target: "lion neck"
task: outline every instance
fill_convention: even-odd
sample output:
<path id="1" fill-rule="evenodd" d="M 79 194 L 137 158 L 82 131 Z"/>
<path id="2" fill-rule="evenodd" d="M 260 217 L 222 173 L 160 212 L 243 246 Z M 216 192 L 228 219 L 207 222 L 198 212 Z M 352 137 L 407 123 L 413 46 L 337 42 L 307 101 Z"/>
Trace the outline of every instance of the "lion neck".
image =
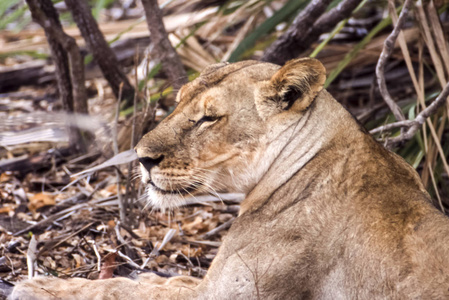
<path id="1" fill-rule="evenodd" d="M 240 215 L 248 211 L 253 211 L 258 209 L 268 201 L 274 192 L 282 186 L 308 163 L 317 156 L 320 150 L 327 147 L 335 137 L 341 135 L 341 131 L 346 133 L 341 138 L 352 136 L 349 131 L 361 133 L 352 117 L 347 118 L 349 114 L 327 91 L 322 90 L 312 105 L 299 119 L 295 120 L 285 127 L 278 131 L 273 131 L 268 134 L 264 155 L 260 157 L 259 162 L 256 164 L 259 169 L 256 173 L 262 174 L 255 185 L 250 190 L 241 205 L 240 211 Z M 276 128 L 275 125 L 270 128 Z"/>

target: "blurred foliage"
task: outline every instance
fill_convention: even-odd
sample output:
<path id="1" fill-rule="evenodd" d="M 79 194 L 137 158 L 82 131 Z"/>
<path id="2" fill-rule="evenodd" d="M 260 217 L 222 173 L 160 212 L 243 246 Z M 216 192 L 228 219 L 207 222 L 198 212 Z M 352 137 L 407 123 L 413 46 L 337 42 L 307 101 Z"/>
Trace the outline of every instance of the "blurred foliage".
<path id="1" fill-rule="evenodd" d="M 96 20 L 98 20 L 101 12 L 103 9 L 107 8 L 112 5 L 115 1 L 116 0 L 91 0 L 90 3 L 91 3 L 93 16 L 94 16 Z"/>
<path id="2" fill-rule="evenodd" d="M 31 20 L 30 16 L 25 16 L 25 12 L 27 12 L 27 5 L 22 3 L 24 2 L 20 0 L 4 0 L 0 2 L 0 31 L 6 28 L 9 23 L 15 23 L 14 30 L 19 31 L 27 25 L 28 25 Z"/>

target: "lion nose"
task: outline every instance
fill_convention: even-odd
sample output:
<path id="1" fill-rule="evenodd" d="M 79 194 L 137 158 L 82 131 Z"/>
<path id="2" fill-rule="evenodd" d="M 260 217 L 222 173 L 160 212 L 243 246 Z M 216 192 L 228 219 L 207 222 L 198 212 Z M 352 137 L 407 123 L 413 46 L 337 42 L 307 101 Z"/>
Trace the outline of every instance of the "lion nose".
<path id="1" fill-rule="evenodd" d="M 142 157 L 138 159 L 140 163 L 144 166 L 147 171 L 150 172 L 151 169 L 156 166 L 163 160 L 164 156 L 162 155 L 156 158 L 150 157 Z"/>

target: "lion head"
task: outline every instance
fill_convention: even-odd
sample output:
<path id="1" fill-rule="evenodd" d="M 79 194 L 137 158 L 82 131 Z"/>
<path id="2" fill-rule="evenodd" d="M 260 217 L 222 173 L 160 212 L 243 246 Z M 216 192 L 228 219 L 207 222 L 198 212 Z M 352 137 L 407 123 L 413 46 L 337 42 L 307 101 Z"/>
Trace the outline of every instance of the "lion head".
<path id="1" fill-rule="evenodd" d="M 325 80 L 325 69 L 321 63 L 314 59 L 305 58 L 290 61 L 282 67 L 273 64 L 255 61 L 247 61 L 233 64 L 219 63 L 206 68 L 196 79 L 182 87 L 177 95 L 177 106 L 173 113 L 163 120 L 156 128 L 145 135 L 135 148 L 139 158 L 143 181 L 146 185 L 148 200 L 152 206 L 160 208 L 172 208 L 183 204 L 185 198 L 201 193 L 214 193 L 221 191 L 247 193 L 255 186 L 274 160 L 283 143 L 277 143 L 280 133 L 300 119 L 322 88 Z"/>

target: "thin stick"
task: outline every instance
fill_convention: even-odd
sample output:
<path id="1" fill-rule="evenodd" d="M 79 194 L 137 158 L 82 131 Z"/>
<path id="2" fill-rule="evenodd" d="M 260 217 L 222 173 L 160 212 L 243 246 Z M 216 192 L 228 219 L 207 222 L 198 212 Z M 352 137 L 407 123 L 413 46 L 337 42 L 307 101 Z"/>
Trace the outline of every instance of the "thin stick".
<path id="1" fill-rule="evenodd" d="M 101 272 L 101 257 L 100 255 L 97 247 L 95 241 L 91 241 L 92 243 L 93 249 L 97 258 L 97 268 L 98 272 Z"/>
<path id="2" fill-rule="evenodd" d="M 127 224 L 126 215 L 127 206 L 121 194 L 120 185 L 120 172 L 118 168 L 117 166 L 116 171 L 117 192 L 117 196 L 119 200 L 119 211 L 120 219 L 122 223 Z M 115 119 L 114 130 L 114 137 L 113 141 L 114 155 L 117 155 L 119 151 L 118 144 L 118 121 L 120 112 L 120 108 L 122 93 L 122 87 L 123 85 L 121 83 L 119 91 L 119 96 L 117 102 Z"/>
<path id="3" fill-rule="evenodd" d="M 437 112 L 438 108 L 445 104 L 446 100 L 449 95 L 449 81 L 443 90 L 440 94 L 435 101 L 420 113 L 417 116 L 412 122 L 409 127 L 408 131 L 401 136 L 389 139 L 389 143 L 397 143 L 405 141 L 410 140 L 414 135 L 421 127 L 421 125 L 425 123 L 428 118 Z M 388 125 L 397 124 L 395 123 L 391 124 Z"/>
<path id="4" fill-rule="evenodd" d="M 221 231 L 226 230 L 230 228 L 235 218 L 232 218 L 226 222 L 204 234 L 201 238 L 204 239 L 208 239 L 216 235 Z"/>
<path id="5" fill-rule="evenodd" d="M 372 134 L 401 127 L 405 127 L 409 128 L 405 133 L 400 136 L 393 138 L 388 139 L 387 142 L 388 145 L 395 144 L 410 140 L 426 121 L 429 117 L 435 114 L 439 108 L 445 104 L 449 95 L 449 82 L 448 82 L 438 97 L 427 108 L 422 111 L 417 116 L 414 120 L 409 120 L 401 121 L 381 126 L 370 131 L 371 135 Z"/>
<path id="6" fill-rule="evenodd" d="M 415 124 L 413 120 L 404 120 L 406 121 L 401 121 L 388 124 L 380 126 L 370 131 L 370 134 L 374 134 L 382 132 L 391 130 L 397 128 L 408 128 Z"/>
<path id="7" fill-rule="evenodd" d="M 380 92 L 383 98 L 398 121 L 404 121 L 405 118 L 400 108 L 394 101 L 388 91 L 384 74 L 386 62 L 392 53 L 394 49 L 394 45 L 399 34 L 405 22 L 405 18 L 408 14 L 412 1 L 410 0 L 406 0 L 403 7 L 401 12 L 397 23 L 394 28 L 392 32 L 384 42 L 384 46 L 376 67 L 376 74 L 377 80 L 379 87 Z"/>
<path id="8" fill-rule="evenodd" d="M 34 235 L 32 235 L 26 255 L 27 259 L 28 275 L 28 279 L 32 279 L 34 277 L 35 273 L 35 267 L 37 255 L 36 256 L 37 250 L 37 243 L 36 239 Z"/>

